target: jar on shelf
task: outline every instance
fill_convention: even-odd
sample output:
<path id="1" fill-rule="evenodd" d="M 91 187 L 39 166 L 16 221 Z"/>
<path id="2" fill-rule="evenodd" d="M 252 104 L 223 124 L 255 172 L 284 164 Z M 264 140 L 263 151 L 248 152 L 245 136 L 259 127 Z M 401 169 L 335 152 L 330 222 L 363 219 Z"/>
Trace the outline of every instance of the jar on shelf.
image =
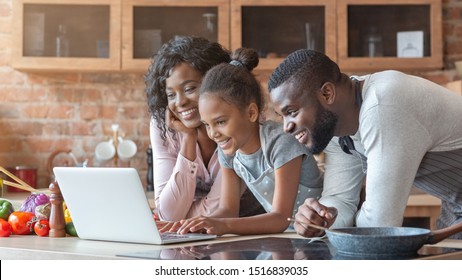
<path id="1" fill-rule="evenodd" d="M 368 33 L 365 37 L 364 44 L 364 56 L 369 57 L 379 57 L 383 56 L 382 37 L 379 33 L 376 27 L 371 27 Z"/>
<path id="2" fill-rule="evenodd" d="M 205 25 L 203 31 L 203 37 L 211 41 L 217 41 L 217 35 L 216 31 L 217 17 L 215 13 L 205 13 L 201 15 L 205 20 Z"/>
<path id="3" fill-rule="evenodd" d="M 56 56 L 59 57 L 69 57 L 69 40 L 67 32 L 67 26 L 61 23 L 58 27 L 58 32 L 56 38 Z"/>

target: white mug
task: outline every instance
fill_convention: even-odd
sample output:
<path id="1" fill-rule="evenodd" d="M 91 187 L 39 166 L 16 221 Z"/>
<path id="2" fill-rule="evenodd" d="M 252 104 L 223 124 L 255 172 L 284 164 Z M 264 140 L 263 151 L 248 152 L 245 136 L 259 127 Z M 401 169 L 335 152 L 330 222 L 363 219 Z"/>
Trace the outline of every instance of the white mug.
<path id="1" fill-rule="evenodd" d="M 134 156 L 136 156 L 135 155 L 137 151 L 137 147 L 135 143 L 133 141 L 129 140 L 124 140 L 118 143 L 117 151 L 118 157 L 122 160 L 128 160 Z"/>
<path id="2" fill-rule="evenodd" d="M 96 146 L 95 151 L 95 158 L 99 161 L 107 161 L 111 159 L 115 156 L 116 151 L 112 140 L 109 141 L 101 142 Z"/>

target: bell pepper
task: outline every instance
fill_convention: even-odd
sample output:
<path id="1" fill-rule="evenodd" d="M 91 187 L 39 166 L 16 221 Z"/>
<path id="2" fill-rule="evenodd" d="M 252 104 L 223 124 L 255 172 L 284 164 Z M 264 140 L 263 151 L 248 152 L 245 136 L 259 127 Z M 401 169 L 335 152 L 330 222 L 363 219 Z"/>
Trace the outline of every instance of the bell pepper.
<path id="1" fill-rule="evenodd" d="M 11 202 L 7 200 L 1 199 L 0 200 L 0 218 L 6 220 L 8 220 L 9 215 L 13 212 L 14 212 L 14 208 Z"/>
<path id="2" fill-rule="evenodd" d="M 70 214 L 69 209 L 65 208 L 67 209 L 64 211 L 64 218 L 66 223 L 71 222 L 72 222 L 72 219 Z"/>

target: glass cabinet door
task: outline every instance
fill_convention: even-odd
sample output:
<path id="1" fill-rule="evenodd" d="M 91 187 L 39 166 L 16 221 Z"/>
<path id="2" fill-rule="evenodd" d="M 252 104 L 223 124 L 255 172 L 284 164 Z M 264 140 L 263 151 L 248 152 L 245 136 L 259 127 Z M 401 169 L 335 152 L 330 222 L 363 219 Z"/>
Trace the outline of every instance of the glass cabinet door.
<path id="1" fill-rule="evenodd" d="M 153 0 L 128 0 L 123 2 L 123 29 L 122 68 L 125 70 L 146 71 L 150 63 L 150 59 L 160 48 L 164 44 L 178 35 L 192 35 L 204 37 L 217 42 L 221 43 L 224 47 L 229 48 L 229 0 L 204 0 L 200 1 L 192 0 L 169 1 Z"/>
<path id="2" fill-rule="evenodd" d="M 17 46 L 13 61 L 13 66 L 19 69 L 42 70 L 73 70 L 77 71 L 98 70 L 120 70 L 120 26 L 116 23 L 120 15 L 120 0 L 101 0 L 97 1 L 81 0 L 60 1 L 48 0 L 19 0 L 14 2 L 14 24 L 20 32 L 16 33 L 15 42 Z"/>
<path id="3" fill-rule="evenodd" d="M 233 50 L 240 47 L 247 47 L 256 49 L 259 53 L 261 59 L 257 69 L 264 70 L 272 70 L 290 53 L 296 50 L 306 48 L 313 49 L 325 53 L 334 60 L 336 59 L 335 0 L 318 0 L 306 1 L 298 0 L 284 1 L 232 0 L 231 5 L 231 45 Z"/>
<path id="4" fill-rule="evenodd" d="M 339 64 L 343 70 L 374 70 L 395 69 L 404 70 L 437 68 L 442 67 L 441 1 L 439 0 L 338 0 L 338 22 Z"/>

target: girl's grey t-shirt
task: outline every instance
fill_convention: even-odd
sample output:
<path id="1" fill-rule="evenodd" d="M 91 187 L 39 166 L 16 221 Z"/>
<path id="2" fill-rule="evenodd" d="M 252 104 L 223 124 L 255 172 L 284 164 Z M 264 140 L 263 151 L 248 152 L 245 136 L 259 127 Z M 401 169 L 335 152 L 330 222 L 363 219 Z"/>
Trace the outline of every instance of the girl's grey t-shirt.
<path id="1" fill-rule="evenodd" d="M 288 162 L 297 157 L 303 155 L 302 169 L 301 172 L 300 185 L 312 188 L 322 188 L 323 182 L 322 172 L 318 168 L 316 160 L 306 147 L 298 142 L 292 135 L 285 133 L 282 128 L 282 124 L 272 121 L 265 121 L 260 127 L 260 132 L 261 142 L 265 142 L 265 145 L 260 148 L 257 152 L 249 155 L 243 154 L 238 151 L 234 155 L 230 156 L 223 154 L 222 150 L 218 148 L 218 155 L 220 163 L 223 167 L 233 169 L 233 161 L 237 158 L 244 165 L 254 178 L 258 178 L 269 167 L 276 169 L 281 167 Z"/>

